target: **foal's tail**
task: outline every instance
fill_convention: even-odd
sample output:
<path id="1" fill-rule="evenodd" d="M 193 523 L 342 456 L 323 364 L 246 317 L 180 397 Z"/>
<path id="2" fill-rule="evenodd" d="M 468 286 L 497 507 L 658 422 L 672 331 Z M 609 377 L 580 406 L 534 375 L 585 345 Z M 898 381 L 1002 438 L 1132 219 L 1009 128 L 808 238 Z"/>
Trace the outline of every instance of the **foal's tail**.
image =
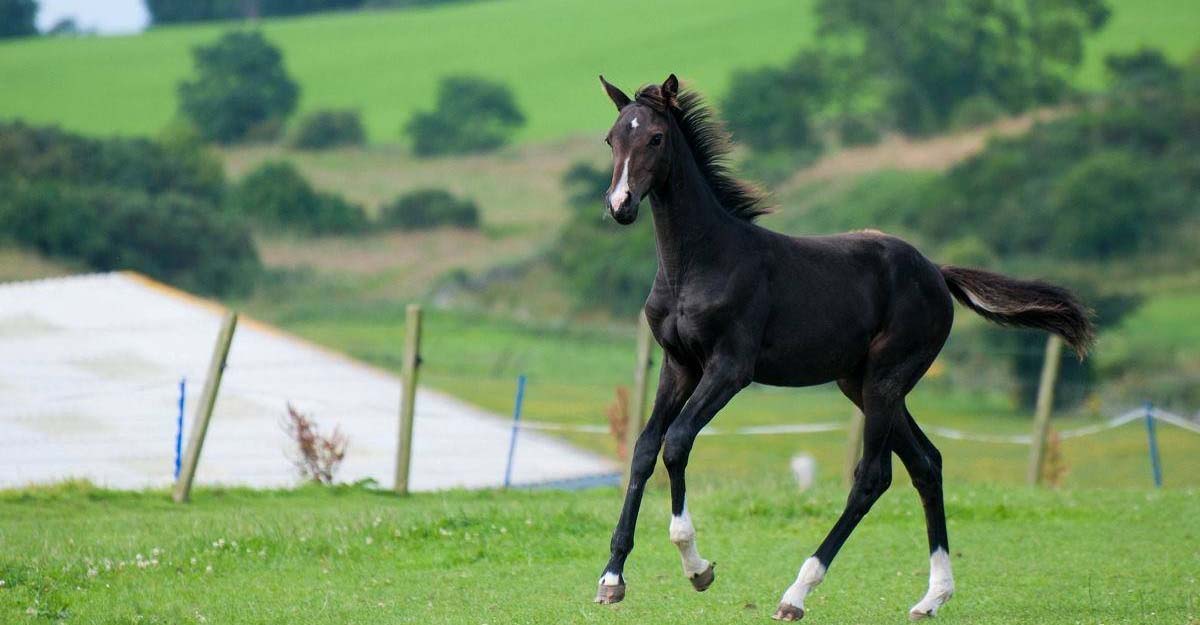
<path id="1" fill-rule="evenodd" d="M 1044 282 L 1019 280 L 983 270 L 942 265 L 940 270 L 952 294 L 959 302 L 990 321 L 1005 325 L 1038 328 L 1061 336 L 1080 358 L 1084 357 L 1094 341 L 1094 330 L 1090 317 L 1090 311 L 1067 289 Z"/>

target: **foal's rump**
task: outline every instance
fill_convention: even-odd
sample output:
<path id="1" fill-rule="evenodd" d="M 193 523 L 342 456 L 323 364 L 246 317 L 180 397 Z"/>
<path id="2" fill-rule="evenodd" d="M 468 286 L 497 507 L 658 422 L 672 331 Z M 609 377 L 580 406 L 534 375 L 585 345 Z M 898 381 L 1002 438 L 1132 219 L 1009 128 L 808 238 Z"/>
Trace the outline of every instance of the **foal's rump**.
<path id="1" fill-rule="evenodd" d="M 1094 340 L 1094 332 L 1087 308 L 1067 289 L 1041 281 L 1016 279 L 983 270 L 943 265 L 941 272 L 953 296 L 962 304 L 989 320 L 1004 325 L 1038 328 L 1059 335 L 1083 358 Z"/>

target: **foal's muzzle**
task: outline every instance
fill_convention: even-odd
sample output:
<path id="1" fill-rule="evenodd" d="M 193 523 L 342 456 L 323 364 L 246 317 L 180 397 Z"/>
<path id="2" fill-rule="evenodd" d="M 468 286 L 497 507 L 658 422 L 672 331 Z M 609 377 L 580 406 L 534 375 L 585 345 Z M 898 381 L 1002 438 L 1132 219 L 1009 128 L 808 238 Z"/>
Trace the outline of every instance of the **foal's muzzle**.
<path id="1" fill-rule="evenodd" d="M 615 221 L 622 225 L 627 225 L 633 223 L 637 217 L 640 202 L 634 201 L 632 194 L 627 192 L 616 207 L 612 203 L 611 198 L 606 197 L 606 206 Z"/>

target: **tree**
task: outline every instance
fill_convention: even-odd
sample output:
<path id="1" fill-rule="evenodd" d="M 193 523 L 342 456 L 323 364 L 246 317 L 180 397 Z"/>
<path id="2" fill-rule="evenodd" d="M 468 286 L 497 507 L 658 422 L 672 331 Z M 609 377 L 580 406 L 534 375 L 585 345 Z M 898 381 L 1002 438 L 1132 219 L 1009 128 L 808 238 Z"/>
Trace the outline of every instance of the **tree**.
<path id="1" fill-rule="evenodd" d="M 960 103 L 972 97 L 989 96 L 1009 111 L 1019 111 L 1036 104 L 1056 101 L 1068 91 L 1068 75 L 1083 61 L 1083 36 L 1102 27 L 1110 14 L 1102 0 L 976 0 L 969 2 L 949 2 L 945 0 L 898 0 L 890 3 L 873 0 L 820 0 L 817 8 L 824 47 L 859 50 L 860 66 L 886 80 L 885 99 L 899 129 L 918 134 L 943 129 Z"/>
<path id="2" fill-rule="evenodd" d="M 406 124 L 406 130 L 413 142 L 413 150 L 419 156 L 492 151 L 507 143 L 513 131 L 523 125 L 525 120 L 510 91 L 504 84 L 473 76 L 453 76 L 442 79 L 439 85 L 436 107 L 433 111 L 419 112 Z"/>
<path id="3" fill-rule="evenodd" d="M 205 139 L 227 143 L 253 138 L 272 138 L 277 135 L 284 121 L 295 110 L 300 89 L 285 70 L 280 51 L 266 40 L 260 32 L 228 32 L 213 44 L 195 48 L 193 52 L 197 74 L 196 79 L 179 84 L 180 110 L 194 124 Z"/>
<path id="4" fill-rule="evenodd" d="M 249 173 L 231 193 L 228 202 L 230 210 L 236 214 L 248 217 L 266 226 L 292 228 L 314 234 L 356 233 L 364 230 L 368 224 L 363 206 L 350 202 L 339 195 L 315 190 L 294 165 L 286 161 L 267 161 Z"/>
<path id="5" fill-rule="evenodd" d="M 38 11 L 38 6 L 36 0 L 0 0 L 0 39 L 30 36 L 38 33 L 35 22 L 35 18 Z"/>

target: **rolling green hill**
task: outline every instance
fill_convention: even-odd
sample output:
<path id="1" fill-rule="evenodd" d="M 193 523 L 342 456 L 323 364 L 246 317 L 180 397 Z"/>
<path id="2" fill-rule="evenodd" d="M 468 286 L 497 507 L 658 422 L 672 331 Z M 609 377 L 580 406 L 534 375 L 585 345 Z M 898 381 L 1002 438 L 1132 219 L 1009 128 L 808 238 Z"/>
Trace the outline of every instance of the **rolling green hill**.
<path id="1" fill-rule="evenodd" d="M 623 0 L 600 3 L 581 0 L 497 0 L 429 8 L 325 15 L 263 21 L 264 33 L 284 50 L 287 64 L 302 86 L 301 110 L 347 106 L 362 110 L 372 142 L 393 142 L 412 111 L 431 105 L 436 80 L 449 73 L 472 72 L 510 83 L 530 120 L 519 139 L 539 140 L 603 128 L 610 120 L 609 106 L 595 83 L 598 72 L 629 88 L 674 71 L 708 94 L 721 94 L 733 69 L 781 61 L 812 36 L 811 0 L 765 0 L 749 4 L 713 0 L 667 0 L 651 3 Z M 89 133 L 152 133 L 171 120 L 175 110 L 175 85 L 191 71 L 190 49 L 236 24 L 169 27 L 133 37 L 36 39 L 0 44 L 0 116 L 54 123 Z M 1114 1 L 1114 15 L 1106 31 L 1095 39 L 1080 77 L 1083 86 L 1095 86 L 1104 78 L 1101 59 L 1105 53 L 1153 43 L 1180 58 L 1199 46 L 1200 4 L 1186 0 Z"/>

